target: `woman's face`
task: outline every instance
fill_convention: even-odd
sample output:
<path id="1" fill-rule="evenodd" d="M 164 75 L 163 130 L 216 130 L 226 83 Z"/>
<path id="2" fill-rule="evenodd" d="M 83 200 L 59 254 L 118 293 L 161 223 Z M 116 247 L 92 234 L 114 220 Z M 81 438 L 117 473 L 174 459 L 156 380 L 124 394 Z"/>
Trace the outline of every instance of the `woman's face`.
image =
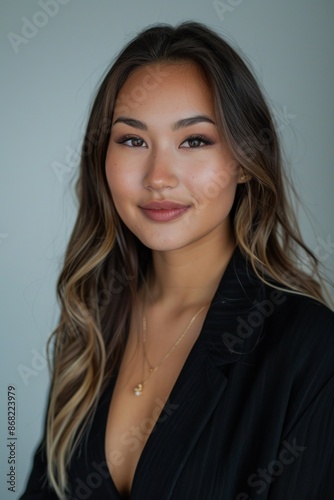
<path id="1" fill-rule="evenodd" d="M 167 64 L 142 67 L 130 75 L 123 86 L 117 100 L 106 159 L 106 174 L 111 193 L 117 212 L 127 227 L 150 249 L 162 251 L 174 250 L 198 244 L 215 236 L 226 239 L 227 244 L 233 239 L 229 221 L 229 214 L 234 200 L 236 188 L 241 176 L 241 171 L 218 131 L 214 114 L 212 93 L 199 68 L 190 64 Z"/>

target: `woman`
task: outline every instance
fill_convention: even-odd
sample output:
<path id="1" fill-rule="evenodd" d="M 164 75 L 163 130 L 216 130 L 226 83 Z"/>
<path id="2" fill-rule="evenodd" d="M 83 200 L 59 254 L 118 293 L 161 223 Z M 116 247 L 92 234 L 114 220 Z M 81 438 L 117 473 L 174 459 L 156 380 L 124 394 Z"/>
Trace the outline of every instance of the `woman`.
<path id="1" fill-rule="evenodd" d="M 62 318 L 54 334 L 53 371 L 45 437 L 35 456 L 33 469 L 23 498 L 190 499 L 213 500 L 252 499 L 333 499 L 334 377 L 334 314 L 326 307 L 315 256 L 303 243 L 288 203 L 278 141 L 270 113 L 255 79 L 235 51 L 215 33 L 199 23 L 184 23 L 177 27 L 158 26 L 145 29 L 121 52 L 101 84 L 92 109 L 83 146 L 80 176 L 78 183 L 79 211 L 58 284 Z M 301 252 L 309 259 L 309 273 L 301 265 Z"/>

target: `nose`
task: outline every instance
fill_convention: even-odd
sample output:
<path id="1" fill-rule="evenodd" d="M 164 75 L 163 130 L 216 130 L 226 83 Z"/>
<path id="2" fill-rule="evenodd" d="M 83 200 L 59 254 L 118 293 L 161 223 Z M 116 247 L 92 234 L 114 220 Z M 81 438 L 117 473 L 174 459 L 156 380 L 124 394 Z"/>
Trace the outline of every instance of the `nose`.
<path id="1" fill-rule="evenodd" d="M 144 186 L 148 189 L 158 191 L 175 188 L 178 184 L 178 178 L 176 174 L 176 170 L 175 157 L 173 160 L 173 156 L 164 150 L 163 152 L 152 152 L 152 156 L 148 159 L 147 170 L 144 179 Z"/>

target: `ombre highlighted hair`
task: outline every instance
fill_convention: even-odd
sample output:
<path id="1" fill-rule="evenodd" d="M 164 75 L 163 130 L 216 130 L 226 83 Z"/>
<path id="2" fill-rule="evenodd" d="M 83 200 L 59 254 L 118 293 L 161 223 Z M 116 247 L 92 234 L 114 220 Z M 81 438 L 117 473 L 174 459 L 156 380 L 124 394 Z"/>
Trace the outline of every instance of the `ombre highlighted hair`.
<path id="1" fill-rule="evenodd" d="M 79 203 L 78 214 L 65 256 L 63 268 L 56 288 L 62 311 L 59 324 L 49 340 L 50 355 L 53 359 L 51 392 L 47 418 L 46 451 L 48 466 L 48 480 L 61 499 L 65 498 L 67 489 L 67 468 L 83 433 L 92 418 L 99 396 L 120 364 L 128 333 L 131 313 L 138 290 L 146 275 L 151 263 L 151 253 L 124 225 L 116 212 L 106 179 L 105 161 L 114 110 L 118 106 L 132 106 L 134 101 L 119 102 L 118 95 L 122 86 L 132 72 L 141 67 L 147 67 L 150 78 L 135 99 L 149 91 L 149 85 L 158 84 L 164 73 L 156 70 L 164 63 L 194 63 L 201 68 L 207 79 L 213 95 L 217 124 L 236 160 L 251 180 L 238 186 L 233 207 L 230 215 L 237 244 L 261 280 L 272 286 L 306 295 L 326 303 L 316 258 L 303 242 L 288 196 L 288 181 L 283 170 L 279 142 L 270 110 L 251 71 L 234 49 L 216 33 L 200 23 L 186 22 L 176 27 L 165 25 L 156 25 L 141 32 L 120 53 L 102 81 L 92 107 L 83 144 L 77 191 Z M 309 269 L 305 273 L 305 259 Z"/>

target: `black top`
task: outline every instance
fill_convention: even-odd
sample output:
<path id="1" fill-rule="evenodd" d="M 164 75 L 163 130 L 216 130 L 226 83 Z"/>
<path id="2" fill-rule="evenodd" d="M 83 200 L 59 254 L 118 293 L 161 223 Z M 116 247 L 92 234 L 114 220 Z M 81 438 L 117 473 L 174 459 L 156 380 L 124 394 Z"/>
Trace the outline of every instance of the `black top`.
<path id="1" fill-rule="evenodd" d="M 202 330 L 189 355 L 142 453 L 137 466 L 130 499 L 137 500 L 334 500 L 334 313 L 316 301 L 293 293 L 282 292 L 262 284 L 236 249 L 223 276 L 205 319 Z M 101 398 L 92 424 L 82 440 L 69 469 L 70 499 L 121 500 L 109 474 L 104 453 L 104 442 L 108 410 L 116 376 Z M 21 499 L 32 500 L 58 498 L 44 485 L 45 475 L 45 458 L 38 448 L 27 488 Z M 143 427 L 131 430 L 126 438 L 130 450 L 147 430 Z"/>

